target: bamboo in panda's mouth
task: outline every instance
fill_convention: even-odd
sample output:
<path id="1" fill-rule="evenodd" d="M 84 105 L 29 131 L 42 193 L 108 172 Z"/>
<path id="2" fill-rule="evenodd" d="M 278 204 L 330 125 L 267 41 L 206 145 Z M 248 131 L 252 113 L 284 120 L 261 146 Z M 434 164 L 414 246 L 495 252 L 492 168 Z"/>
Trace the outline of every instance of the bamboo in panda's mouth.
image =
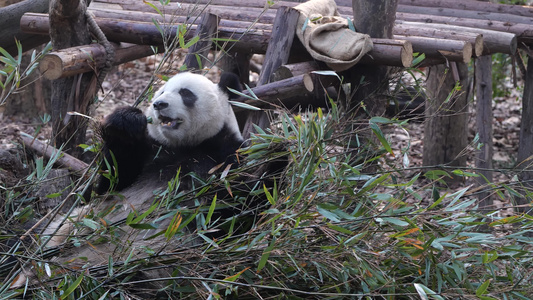
<path id="1" fill-rule="evenodd" d="M 179 119 L 173 119 L 168 117 L 162 116 L 160 116 L 159 119 L 160 122 L 159 122 L 161 126 L 166 127 L 170 127 L 176 129 L 178 128 L 181 123 L 183 123 L 183 120 L 178 118 Z"/>

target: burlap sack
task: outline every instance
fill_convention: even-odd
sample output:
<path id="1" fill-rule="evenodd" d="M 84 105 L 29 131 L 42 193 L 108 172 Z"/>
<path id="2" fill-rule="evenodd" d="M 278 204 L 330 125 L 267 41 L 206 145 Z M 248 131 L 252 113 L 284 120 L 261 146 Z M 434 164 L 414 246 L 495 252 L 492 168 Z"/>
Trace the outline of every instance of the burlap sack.
<path id="1" fill-rule="evenodd" d="M 357 63 L 363 56 L 373 48 L 373 43 L 368 35 L 356 32 L 349 28 L 348 20 L 339 15 L 336 4 L 334 0 L 311 0 L 295 7 L 300 13 L 296 34 L 313 58 L 324 62 L 331 68 L 336 71 L 342 71 L 348 69 Z"/>

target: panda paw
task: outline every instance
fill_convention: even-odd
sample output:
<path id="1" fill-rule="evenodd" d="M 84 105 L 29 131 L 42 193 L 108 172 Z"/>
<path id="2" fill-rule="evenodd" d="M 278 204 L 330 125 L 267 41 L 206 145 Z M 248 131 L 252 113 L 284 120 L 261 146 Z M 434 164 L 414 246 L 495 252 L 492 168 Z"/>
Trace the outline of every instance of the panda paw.
<path id="1" fill-rule="evenodd" d="M 132 107 L 123 107 L 115 109 L 114 112 L 107 116 L 102 125 L 102 136 L 105 141 L 114 140 L 119 140 L 133 142 L 137 142 L 145 139 L 146 135 L 147 121 L 146 117 L 140 109 Z"/>

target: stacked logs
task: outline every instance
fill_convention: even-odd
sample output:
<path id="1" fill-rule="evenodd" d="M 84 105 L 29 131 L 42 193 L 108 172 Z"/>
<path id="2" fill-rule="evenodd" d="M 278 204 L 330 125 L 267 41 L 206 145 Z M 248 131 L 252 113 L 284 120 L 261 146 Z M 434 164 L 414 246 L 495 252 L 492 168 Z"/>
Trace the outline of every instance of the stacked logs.
<path id="1" fill-rule="evenodd" d="M 472 57 L 494 53 L 515 54 L 518 44 L 529 44 L 533 38 L 533 13 L 524 7 L 474 2 L 476 1 L 401 0 L 398 7 L 397 22 L 394 29 L 395 39 L 391 40 L 374 39 L 374 49 L 360 63 L 410 67 L 414 53 L 425 53 L 424 65 L 438 64 L 448 61 L 469 62 Z M 145 45 L 162 45 L 163 37 L 155 23 L 164 24 L 165 32 L 171 34 L 165 38 L 173 38 L 179 24 L 188 24 L 187 38 L 191 38 L 201 19 L 201 13 L 209 12 L 219 17 L 217 40 L 232 41 L 226 45 L 234 51 L 249 53 L 265 53 L 272 34 L 271 30 L 276 10 L 280 6 L 292 7 L 299 3 L 287 1 L 278 1 L 270 7 L 265 7 L 265 1 L 261 0 L 240 1 L 236 0 L 186 0 L 161 7 L 158 1 L 150 3 L 158 7 L 163 14 L 143 12 L 150 8 L 146 3 L 126 0 L 101 0 L 92 2 L 90 10 L 95 16 L 95 20 L 110 41 L 136 44 L 116 47 L 116 64 L 153 54 L 153 50 Z M 93 69 L 101 64 L 102 48 L 97 45 L 88 45 L 68 50 L 50 53 L 42 62 L 41 70 L 46 71 L 47 77 L 53 79 Z M 47 14 L 27 13 L 21 18 L 21 27 L 24 32 L 44 35 L 48 34 L 49 24 Z M 352 16 L 351 0 L 337 0 L 340 14 L 348 18 Z"/>

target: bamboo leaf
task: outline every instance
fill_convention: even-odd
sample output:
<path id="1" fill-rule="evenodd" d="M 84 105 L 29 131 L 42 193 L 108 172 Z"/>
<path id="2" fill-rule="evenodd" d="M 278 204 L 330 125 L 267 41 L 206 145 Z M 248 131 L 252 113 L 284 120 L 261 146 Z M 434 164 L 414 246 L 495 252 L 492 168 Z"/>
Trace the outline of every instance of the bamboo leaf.
<path id="1" fill-rule="evenodd" d="M 250 110 L 257 111 L 261 111 L 261 108 L 256 107 L 245 103 L 244 102 L 234 101 L 229 101 L 231 105 L 245 109 Z M 242 95 L 247 97 L 247 95 L 242 94 Z M 231 91 L 233 89 L 227 88 Z"/>
<path id="2" fill-rule="evenodd" d="M 215 196 L 214 196 L 211 204 L 207 215 L 205 221 L 206 222 L 203 224 L 207 226 L 210 222 L 212 216 L 215 210 L 217 201 L 217 196 L 215 193 Z"/>
<path id="3" fill-rule="evenodd" d="M 152 3 L 145 0 L 143 0 L 143 3 L 149 6 L 153 9 L 161 16 L 163 16 L 162 12 Z"/>
<path id="4" fill-rule="evenodd" d="M 485 294 L 487 290 L 491 280 L 487 280 L 482 284 L 480 285 L 476 291 L 476 296 L 480 297 Z"/>
<path id="5" fill-rule="evenodd" d="M 240 276 L 240 275 L 249 269 L 250 269 L 250 267 L 246 267 L 246 268 L 234 275 L 224 278 L 224 282 L 225 281 L 235 282 Z"/>
<path id="6" fill-rule="evenodd" d="M 276 241 L 276 237 L 273 237 L 271 242 L 268 247 L 264 250 L 257 267 L 257 272 L 260 272 L 265 266 L 267 262 L 271 252 L 275 245 Z"/>
<path id="7" fill-rule="evenodd" d="M 381 130 L 377 124 L 373 122 L 370 122 L 370 127 L 373 132 L 388 153 L 395 157 L 395 155 L 389 143 L 385 137 Z"/>
<path id="8" fill-rule="evenodd" d="M 80 275 L 73 284 L 68 287 L 65 291 L 63 295 L 61 295 L 60 299 L 66 299 L 70 294 L 76 290 L 81 283 L 83 279 L 83 275 Z"/>

